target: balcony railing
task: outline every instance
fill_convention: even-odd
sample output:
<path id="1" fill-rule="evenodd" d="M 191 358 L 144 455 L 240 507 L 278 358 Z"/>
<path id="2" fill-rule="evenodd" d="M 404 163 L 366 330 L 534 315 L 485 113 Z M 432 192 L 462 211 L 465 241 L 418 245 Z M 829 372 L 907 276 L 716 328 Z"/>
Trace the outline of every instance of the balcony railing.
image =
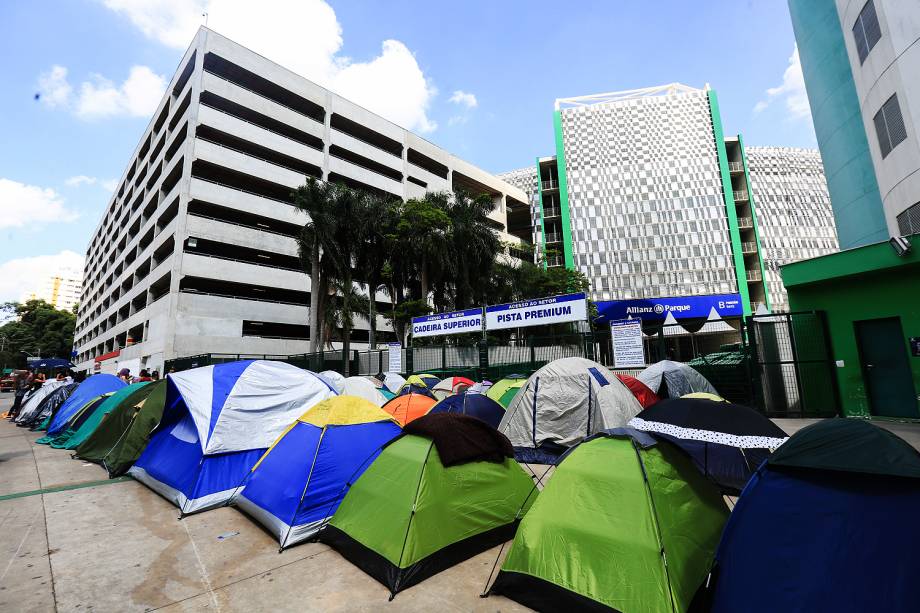
<path id="1" fill-rule="evenodd" d="M 747 190 L 733 190 L 733 199 L 738 202 L 748 201 L 749 198 Z"/>
<path id="2" fill-rule="evenodd" d="M 561 214 L 561 209 L 552 207 L 544 207 L 543 211 L 544 215 L 544 218 L 548 218 L 559 217 Z"/>
<path id="3" fill-rule="evenodd" d="M 558 180 L 551 179 L 547 180 L 542 180 L 542 189 L 547 190 L 558 189 Z"/>
<path id="4" fill-rule="evenodd" d="M 753 228 L 753 221 L 751 217 L 738 217 L 738 225 L 740 229 L 749 229 Z"/>
<path id="5" fill-rule="evenodd" d="M 745 242 L 741 243 L 742 253 L 747 254 L 752 254 L 757 252 L 757 246 L 756 242 Z"/>
<path id="6" fill-rule="evenodd" d="M 744 168 L 742 162 L 732 161 L 728 162 L 730 171 L 733 172 L 743 172 Z"/>
<path id="7" fill-rule="evenodd" d="M 563 265 L 563 258 L 560 256 L 551 256 L 546 258 L 546 263 L 548 267 L 559 267 Z"/>
<path id="8" fill-rule="evenodd" d="M 758 282 L 762 280 L 762 275 L 760 270 L 747 270 L 746 273 L 747 280 L 750 282 Z"/>
<path id="9" fill-rule="evenodd" d="M 558 243 L 562 241 L 562 237 L 561 233 L 549 232 L 545 234 L 545 241 L 547 244 L 552 243 Z"/>
<path id="10" fill-rule="evenodd" d="M 751 304 L 751 308 L 752 312 L 756 313 L 759 308 L 767 306 L 765 304 L 765 303 L 757 301 L 752 301 Z"/>

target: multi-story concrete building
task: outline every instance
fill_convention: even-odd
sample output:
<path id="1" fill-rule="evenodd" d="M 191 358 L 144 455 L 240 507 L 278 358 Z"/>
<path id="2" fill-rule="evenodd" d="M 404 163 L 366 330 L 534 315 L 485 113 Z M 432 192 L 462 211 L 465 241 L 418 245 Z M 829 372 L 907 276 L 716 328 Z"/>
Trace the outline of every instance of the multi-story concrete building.
<path id="1" fill-rule="evenodd" d="M 773 312 L 789 311 L 786 292 L 780 273 L 779 266 L 839 251 L 834 221 L 820 154 L 817 150 L 781 147 L 752 147 L 745 147 L 753 196 L 757 204 L 758 224 L 766 278 L 766 286 Z"/>
<path id="2" fill-rule="evenodd" d="M 920 8 L 917 3 L 898 0 L 788 0 L 816 133 L 824 164 L 841 247 L 845 249 L 884 240 L 891 236 L 920 232 L 920 85 Z"/>
<path id="3" fill-rule="evenodd" d="M 295 237 L 307 219 L 292 206 L 292 190 L 310 176 L 409 199 L 432 191 L 459 189 L 492 196 L 496 206 L 491 216 L 502 239 L 512 244 L 520 239 L 508 233 L 507 217 L 530 215 L 525 193 L 413 134 L 204 27 L 193 40 L 139 144 L 88 246 L 84 288 L 75 337 L 78 368 L 88 370 L 98 363 L 103 369 L 160 367 L 166 359 L 208 353 L 292 355 L 308 351 L 310 283 L 299 261 Z M 353 335 L 359 349 L 368 327 L 364 320 Z M 379 318 L 379 340 L 387 340 L 387 325 Z M 379 313 L 389 304 L 382 294 L 377 296 Z"/>
<path id="4" fill-rule="evenodd" d="M 775 148 L 745 148 L 741 136 L 723 136 L 715 91 L 674 85 L 557 100 L 555 120 L 557 156 L 538 158 L 535 166 L 499 175 L 525 190 L 533 203 L 534 241 L 548 266 L 566 266 L 585 273 L 601 313 L 616 316 L 642 311 L 644 319 L 663 319 L 671 307 L 677 317 L 705 317 L 713 306 L 721 315 L 734 316 L 755 311 L 761 304 L 779 311 L 788 307 L 778 270 L 779 265 L 836 250 L 836 237 L 818 151 Z"/>
<path id="5" fill-rule="evenodd" d="M 71 310 L 80 300 L 82 289 L 82 271 L 68 268 L 60 270 L 55 274 L 49 275 L 43 282 L 39 290 L 28 295 L 26 299 L 41 299 L 58 309 L 65 310 Z"/>

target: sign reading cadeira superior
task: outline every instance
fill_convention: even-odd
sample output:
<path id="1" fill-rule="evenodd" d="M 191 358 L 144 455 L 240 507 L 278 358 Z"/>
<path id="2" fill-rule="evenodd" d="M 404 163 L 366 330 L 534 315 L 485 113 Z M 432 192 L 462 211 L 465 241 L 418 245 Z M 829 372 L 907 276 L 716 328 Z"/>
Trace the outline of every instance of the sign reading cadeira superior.
<path id="1" fill-rule="evenodd" d="M 587 317 L 587 302 L 585 293 L 572 294 L 524 301 L 516 303 L 490 306 L 486 307 L 486 330 L 494 330 L 579 321 L 585 321 Z"/>
<path id="2" fill-rule="evenodd" d="M 416 338 L 463 333 L 481 332 L 482 326 L 482 308 L 477 308 L 456 312 L 446 313 L 412 318 L 412 338 Z"/>
<path id="3" fill-rule="evenodd" d="M 645 361 L 641 319 L 625 319 L 610 322 L 614 367 L 619 368 L 645 367 Z"/>

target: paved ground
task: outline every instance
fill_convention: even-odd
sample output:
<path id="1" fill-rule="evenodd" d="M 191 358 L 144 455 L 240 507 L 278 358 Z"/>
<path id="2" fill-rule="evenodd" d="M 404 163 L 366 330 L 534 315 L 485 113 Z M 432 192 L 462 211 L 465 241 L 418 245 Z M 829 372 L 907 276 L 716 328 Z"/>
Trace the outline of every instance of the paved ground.
<path id="1" fill-rule="evenodd" d="M 143 486 L 130 480 L 107 481 L 100 467 L 69 458 L 71 453 L 32 443 L 38 437 L 3 420 L 0 424 L 0 611 L 231 611 L 404 611 L 520 611 L 525 609 L 503 597 L 478 598 L 498 553 L 497 548 L 458 565 L 387 601 L 388 591 L 323 544 L 303 544 L 278 554 L 276 540 L 232 507 L 217 509 L 178 520 L 176 508 Z M 885 423 L 888 427 L 920 448 L 920 424 Z M 790 434 L 810 421 L 780 420 L 780 425 Z M 10 394 L 0 396 L 0 414 L 12 404 Z"/>

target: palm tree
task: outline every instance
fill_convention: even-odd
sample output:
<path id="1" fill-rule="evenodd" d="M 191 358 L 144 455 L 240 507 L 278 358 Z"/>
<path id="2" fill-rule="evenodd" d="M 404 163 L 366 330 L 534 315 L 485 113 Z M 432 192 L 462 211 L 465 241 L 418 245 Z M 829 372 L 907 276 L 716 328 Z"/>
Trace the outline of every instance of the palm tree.
<path id="1" fill-rule="evenodd" d="M 369 348 L 374 350 L 376 338 L 376 293 L 379 288 L 385 287 L 393 300 L 395 293 L 390 284 L 384 284 L 385 277 L 391 257 L 393 241 L 399 210 L 393 197 L 367 193 L 357 216 L 361 237 L 355 256 L 355 267 L 364 282 L 367 291 L 369 303 L 368 313 L 369 323 Z"/>
<path id="2" fill-rule="evenodd" d="M 311 281 L 310 312 L 310 352 L 316 352 L 322 348 L 325 316 L 324 309 L 329 286 L 327 278 L 338 258 L 338 246 L 335 241 L 338 219 L 335 209 L 335 186 L 308 176 L 306 183 L 295 190 L 293 194 L 295 207 L 307 215 L 308 219 L 298 238 L 298 248 L 300 259 L 304 264 Z"/>
<path id="3" fill-rule="evenodd" d="M 450 222 L 447 211 L 447 202 L 450 196 L 445 192 L 431 192 L 421 199 L 411 199 L 404 204 L 397 228 L 397 233 L 402 239 L 402 247 L 415 263 L 418 272 L 419 292 L 418 298 L 427 302 L 432 284 L 432 276 L 439 280 L 444 269 L 449 263 L 449 258 L 446 252 L 446 235 Z"/>
<path id="4" fill-rule="evenodd" d="M 468 307 L 471 303 L 487 298 L 483 295 L 488 283 L 489 273 L 502 246 L 493 228 L 496 224 L 488 216 L 494 207 L 491 197 L 485 194 L 474 197 L 462 191 L 457 191 L 447 200 L 446 205 L 450 226 L 446 240 L 451 257 L 454 291 L 454 308 L 460 309 Z"/>

